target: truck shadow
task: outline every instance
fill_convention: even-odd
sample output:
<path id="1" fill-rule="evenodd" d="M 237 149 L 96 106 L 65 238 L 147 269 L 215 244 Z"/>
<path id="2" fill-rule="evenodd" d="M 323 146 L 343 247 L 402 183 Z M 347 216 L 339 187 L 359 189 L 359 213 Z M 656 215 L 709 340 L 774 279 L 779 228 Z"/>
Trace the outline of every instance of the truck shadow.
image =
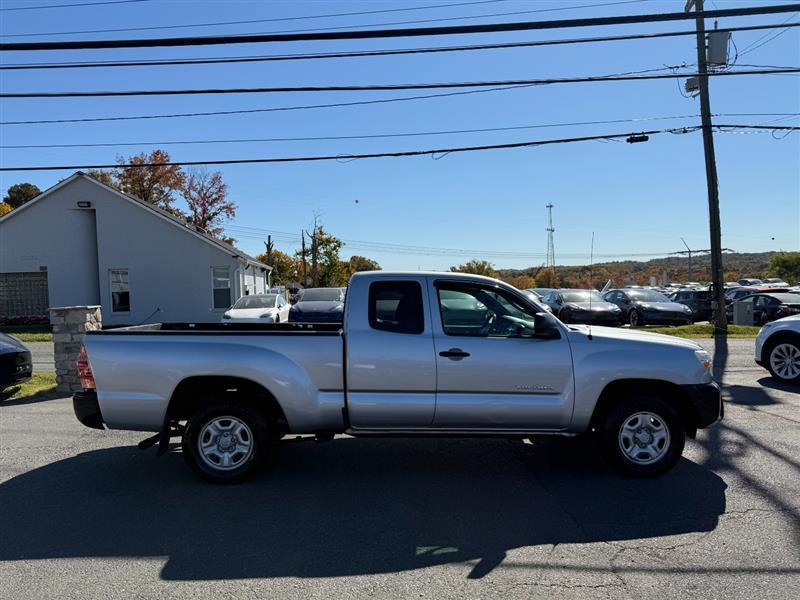
<path id="1" fill-rule="evenodd" d="M 474 561 L 469 577 L 482 577 L 503 561 L 507 551 L 518 547 L 635 539 L 713 530 L 725 508 L 725 482 L 708 469 L 683 459 L 669 475 L 649 480 L 624 479 L 612 473 L 597 459 L 593 444 L 580 440 L 548 439 L 534 446 L 501 440 L 362 440 L 345 438 L 326 443 L 283 443 L 274 467 L 249 483 L 237 486 L 205 485 L 184 467 L 178 451 L 161 458 L 126 447 L 92 451 L 30 471 L 0 484 L 0 561 L 75 557 L 168 557 L 161 576 L 169 580 L 343 576 L 403 571 L 447 563 Z"/>

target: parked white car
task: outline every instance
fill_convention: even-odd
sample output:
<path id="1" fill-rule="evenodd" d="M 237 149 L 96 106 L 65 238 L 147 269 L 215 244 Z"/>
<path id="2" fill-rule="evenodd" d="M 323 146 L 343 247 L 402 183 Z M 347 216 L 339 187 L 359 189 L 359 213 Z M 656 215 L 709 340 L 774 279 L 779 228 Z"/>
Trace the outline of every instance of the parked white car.
<path id="1" fill-rule="evenodd" d="M 232 307 L 223 314 L 223 322 L 258 323 L 269 323 L 288 322 L 290 305 L 281 294 L 262 294 L 242 296 Z"/>
<path id="2" fill-rule="evenodd" d="M 772 376 L 784 383 L 800 384 L 800 314 L 775 320 L 764 325 L 756 338 L 755 351 L 755 363 L 769 370 Z"/>

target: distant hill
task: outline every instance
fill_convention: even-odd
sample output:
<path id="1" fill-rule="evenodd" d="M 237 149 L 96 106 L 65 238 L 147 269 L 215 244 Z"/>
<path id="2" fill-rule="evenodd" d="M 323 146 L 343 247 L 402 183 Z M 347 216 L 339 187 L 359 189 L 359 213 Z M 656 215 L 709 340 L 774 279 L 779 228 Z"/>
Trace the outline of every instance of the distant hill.
<path id="1" fill-rule="evenodd" d="M 593 280 L 595 287 L 601 287 L 611 278 L 613 286 L 634 285 L 649 285 L 652 276 L 660 283 L 662 274 L 666 273 L 666 282 L 686 282 L 688 278 L 688 257 L 670 257 L 643 261 L 621 261 L 596 263 L 593 268 Z M 759 278 L 764 276 L 770 259 L 774 252 L 760 253 L 725 253 L 723 257 L 724 277 L 725 281 L 735 281 L 744 277 L 752 277 Z M 555 267 L 560 287 L 588 287 L 590 279 L 590 265 L 563 265 Z M 709 254 L 692 257 L 692 281 L 707 282 L 711 280 L 711 267 Z M 541 267 L 531 267 L 524 269 L 498 269 L 501 278 L 505 280 L 525 275 L 534 276 Z"/>

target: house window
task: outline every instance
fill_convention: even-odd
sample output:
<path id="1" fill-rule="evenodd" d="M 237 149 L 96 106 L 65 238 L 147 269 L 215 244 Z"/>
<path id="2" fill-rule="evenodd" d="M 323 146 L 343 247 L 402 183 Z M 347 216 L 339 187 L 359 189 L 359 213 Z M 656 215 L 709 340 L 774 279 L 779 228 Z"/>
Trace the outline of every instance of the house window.
<path id="1" fill-rule="evenodd" d="M 110 271 L 110 284 L 112 307 L 112 312 L 130 312 L 130 299 L 128 269 L 115 269 Z"/>
<path id="2" fill-rule="evenodd" d="M 213 309 L 228 309 L 231 305 L 231 290 L 230 267 L 212 267 L 213 304 Z"/>

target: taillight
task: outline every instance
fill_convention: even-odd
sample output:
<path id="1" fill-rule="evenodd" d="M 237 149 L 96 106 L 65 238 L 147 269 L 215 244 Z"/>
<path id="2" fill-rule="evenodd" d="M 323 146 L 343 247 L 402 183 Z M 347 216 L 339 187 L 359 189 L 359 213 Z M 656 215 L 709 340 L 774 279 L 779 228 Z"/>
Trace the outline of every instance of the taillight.
<path id="1" fill-rule="evenodd" d="M 84 390 L 95 390 L 96 386 L 89 359 L 85 347 L 81 346 L 76 365 L 81 385 Z"/>

